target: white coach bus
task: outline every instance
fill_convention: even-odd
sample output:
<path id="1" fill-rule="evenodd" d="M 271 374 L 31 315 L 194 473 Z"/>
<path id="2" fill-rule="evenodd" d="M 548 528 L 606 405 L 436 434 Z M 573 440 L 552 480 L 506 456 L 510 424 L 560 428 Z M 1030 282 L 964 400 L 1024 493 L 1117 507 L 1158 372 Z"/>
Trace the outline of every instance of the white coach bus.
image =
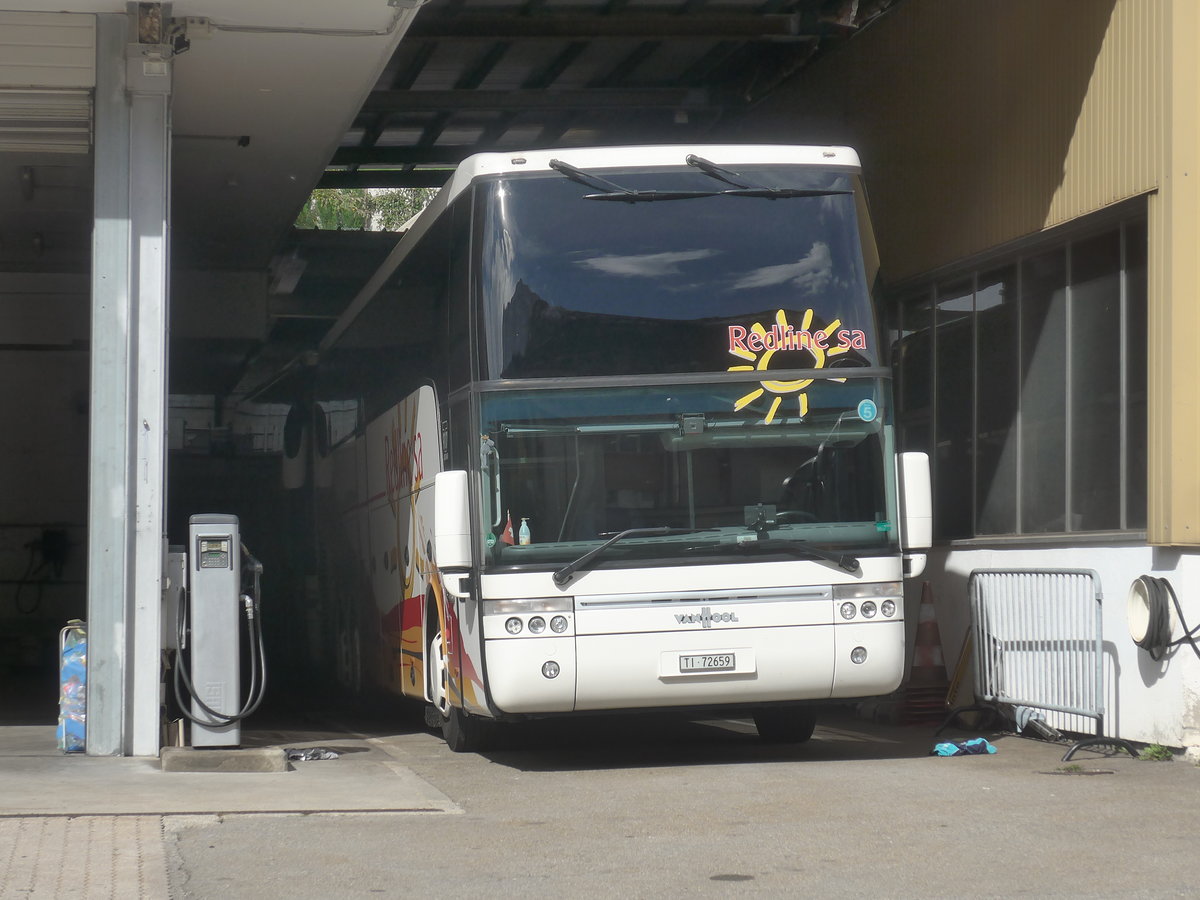
<path id="1" fill-rule="evenodd" d="M 336 415 L 352 422 L 315 446 L 311 467 L 328 633 L 345 682 L 377 686 L 422 701 L 454 750 L 478 748 L 493 720 L 608 710 L 708 709 L 751 715 L 764 739 L 801 742 L 813 733 L 817 701 L 882 695 L 900 685 L 904 660 L 903 576 L 922 563 L 929 538 L 928 465 L 923 455 L 896 453 L 890 374 L 872 299 L 878 262 L 855 152 L 847 148 L 784 146 L 654 146 L 475 155 L 464 162 L 320 344 L 304 407 L 322 429 Z"/>

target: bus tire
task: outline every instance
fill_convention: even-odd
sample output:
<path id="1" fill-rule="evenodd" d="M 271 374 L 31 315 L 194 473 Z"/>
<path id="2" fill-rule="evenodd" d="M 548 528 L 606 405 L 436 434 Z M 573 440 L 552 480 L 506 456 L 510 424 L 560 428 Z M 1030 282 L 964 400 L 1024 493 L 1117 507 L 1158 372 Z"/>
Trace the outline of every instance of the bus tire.
<path id="1" fill-rule="evenodd" d="M 440 710 L 432 704 L 426 704 L 424 707 L 424 722 L 427 729 L 434 732 L 440 732 L 443 720 L 443 716 Z"/>
<path id="2" fill-rule="evenodd" d="M 815 729 L 816 721 L 816 712 L 812 707 L 798 706 L 788 707 L 768 707 L 755 710 L 753 716 L 760 739 L 768 743 L 802 743 L 810 739 Z"/>
<path id="3" fill-rule="evenodd" d="M 490 722 L 479 717 L 470 715 L 461 708 L 452 706 L 443 722 L 442 734 L 450 750 L 457 753 L 474 752 L 485 749 L 490 732 Z"/>

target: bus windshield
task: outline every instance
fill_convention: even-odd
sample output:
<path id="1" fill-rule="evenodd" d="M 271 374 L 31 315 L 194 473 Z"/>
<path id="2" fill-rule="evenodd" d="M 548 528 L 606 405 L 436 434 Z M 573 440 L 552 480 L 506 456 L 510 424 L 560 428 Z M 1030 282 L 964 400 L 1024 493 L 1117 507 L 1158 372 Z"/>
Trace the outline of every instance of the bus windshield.
<path id="1" fill-rule="evenodd" d="M 870 294 L 875 275 L 875 251 L 858 176 L 851 172 L 794 165 L 746 166 L 738 172 L 764 189 L 757 192 L 721 192 L 729 186 L 682 162 L 678 169 L 603 170 L 603 177 L 645 197 L 683 197 L 662 202 L 625 202 L 556 172 L 499 178 L 480 183 L 479 302 L 484 325 L 481 367 L 485 379 L 725 371 L 731 364 L 729 353 L 740 349 L 742 361 L 757 365 L 768 346 L 731 345 L 729 328 L 792 331 L 821 353 L 784 354 L 772 362 L 772 368 L 858 367 L 879 365 Z"/>
<path id="2" fill-rule="evenodd" d="M 605 551 L 604 562 L 647 564 L 722 561 L 767 549 L 787 555 L 786 541 L 859 554 L 894 552 L 894 485 L 887 465 L 893 446 L 884 382 L 876 378 L 810 381 L 803 387 L 808 413 L 800 417 L 798 395 L 768 423 L 761 407 L 745 399 L 762 389 L 753 381 L 496 391 L 482 393 L 481 497 L 485 558 L 490 566 L 563 563 L 630 529 L 670 529 L 670 534 L 632 535 Z"/>

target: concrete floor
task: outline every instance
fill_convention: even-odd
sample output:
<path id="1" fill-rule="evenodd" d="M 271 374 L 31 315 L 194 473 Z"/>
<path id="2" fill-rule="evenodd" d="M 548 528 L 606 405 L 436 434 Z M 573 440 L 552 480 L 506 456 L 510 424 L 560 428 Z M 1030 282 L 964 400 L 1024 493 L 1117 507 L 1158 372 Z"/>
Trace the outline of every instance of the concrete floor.
<path id="1" fill-rule="evenodd" d="M 328 708 L 296 715 L 276 711 L 245 730 L 248 746 L 327 747 L 343 751 L 336 760 L 297 762 L 285 774 L 162 773 L 153 761 L 66 757 L 53 750 L 53 728 L 36 725 L 0 727 L 0 849 L 0 898 L 84 896 L 329 898 L 428 895 L 566 897 L 600 893 L 628 896 L 943 896 L 1171 897 L 1197 894 L 1194 846 L 1200 827 L 1200 768 L 1182 761 L 1155 763 L 1080 753 L 1077 769 L 1060 762 L 1064 747 L 994 733 L 995 756 L 933 758 L 933 726 L 889 727 L 842 716 L 825 720 L 810 743 L 793 747 L 763 745 L 747 721 L 633 717 L 550 720 L 507 731 L 486 755 L 456 755 L 423 729 L 418 710 Z"/>

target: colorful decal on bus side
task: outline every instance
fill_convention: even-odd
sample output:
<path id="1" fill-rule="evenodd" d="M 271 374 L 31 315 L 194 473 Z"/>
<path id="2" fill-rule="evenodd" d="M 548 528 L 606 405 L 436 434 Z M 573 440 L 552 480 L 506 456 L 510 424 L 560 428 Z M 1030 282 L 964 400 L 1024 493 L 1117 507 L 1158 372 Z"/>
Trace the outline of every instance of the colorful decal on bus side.
<path id="1" fill-rule="evenodd" d="M 429 570 L 423 558 L 423 522 L 418 507 L 419 492 L 424 480 L 423 459 L 423 439 L 418 423 L 418 395 L 411 395 L 395 407 L 383 436 L 383 460 L 387 501 L 391 512 L 394 539 L 390 555 L 395 569 L 400 567 L 400 602 L 382 616 L 380 626 L 387 644 L 399 645 L 400 685 L 402 693 L 420 696 L 424 694 L 423 602 L 427 585 L 424 573 Z"/>
<path id="2" fill-rule="evenodd" d="M 428 518 L 432 513 L 432 495 L 425 496 L 422 488 L 428 487 L 423 457 L 424 433 L 436 425 L 436 407 L 432 392 L 427 388 L 415 392 L 395 407 L 383 438 L 385 484 L 395 537 L 391 558 L 404 566 L 401 575 L 401 602 L 381 616 L 381 630 L 389 644 L 399 644 L 400 685 L 403 693 L 416 697 L 425 696 L 427 597 L 435 604 L 449 676 L 448 690 L 455 705 L 482 705 L 482 682 L 476 666 L 463 646 L 452 601 L 445 596 L 432 557 L 432 541 Z"/>
<path id="3" fill-rule="evenodd" d="M 736 365 L 728 367 L 729 372 L 768 371 L 776 353 L 802 351 L 811 357 L 811 365 L 791 365 L 787 368 L 824 369 L 829 359 L 852 350 L 866 349 L 866 336 L 864 331 L 841 328 L 841 320 L 835 319 L 822 329 L 811 331 L 814 309 L 808 308 L 804 313 L 799 331 L 788 320 L 787 313 L 781 309 L 777 311 L 774 324 L 768 329 L 758 321 L 748 328 L 740 325 L 728 325 L 728 351 L 731 355 L 749 361 L 752 365 Z M 759 382 L 760 386 L 734 401 L 734 410 L 739 411 L 769 392 L 774 395 L 762 424 L 772 424 L 785 395 L 798 393 L 798 408 L 801 419 L 807 415 L 809 406 L 806 390 L 815 380 L 808 378 L 790 381 L 764 380 Z M 832 378 L 835 382 L 844 383 L 846 378 Z"/>

